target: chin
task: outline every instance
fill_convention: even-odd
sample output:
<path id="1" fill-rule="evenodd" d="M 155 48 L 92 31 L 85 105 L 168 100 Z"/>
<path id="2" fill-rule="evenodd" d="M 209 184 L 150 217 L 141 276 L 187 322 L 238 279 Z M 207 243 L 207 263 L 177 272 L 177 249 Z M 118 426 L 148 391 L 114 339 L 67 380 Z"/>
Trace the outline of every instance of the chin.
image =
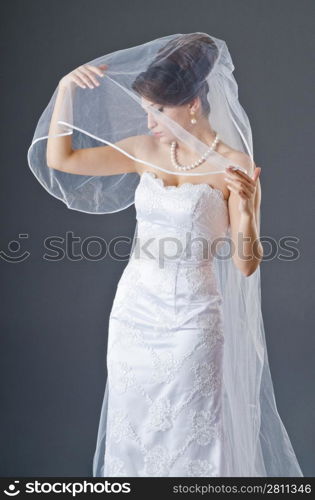
<path id="1" fill-rule="evenodd" d="M 164 135 L 158 138 L 161 143 L 166 144 L 170 144 L 172 141 L 172 139 Z"/>

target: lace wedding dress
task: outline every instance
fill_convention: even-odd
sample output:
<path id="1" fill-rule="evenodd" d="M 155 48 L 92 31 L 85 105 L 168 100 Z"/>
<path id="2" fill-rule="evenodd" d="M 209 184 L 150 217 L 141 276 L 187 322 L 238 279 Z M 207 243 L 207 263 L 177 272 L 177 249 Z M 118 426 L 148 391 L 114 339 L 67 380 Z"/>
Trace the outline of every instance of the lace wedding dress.
<path id="1" fill-rule="evenodd" d="M 224 343 L 222 323 L 222 299 L 214 274 L 213 252 L 204 245 L 224 236 L 229 224 L 227 204 L 221 191 L 208 185 L 186 183 L 178 187 L 168 186 L 151 171 L 142 173 L 135 195 L 139 246 L 135 248 L 118 284 L 110 316 L 107 357 L 108 381 L 108 404 L 104 476 L 224 476 L 224 437 L 221 414 L 222 363 Z"/>

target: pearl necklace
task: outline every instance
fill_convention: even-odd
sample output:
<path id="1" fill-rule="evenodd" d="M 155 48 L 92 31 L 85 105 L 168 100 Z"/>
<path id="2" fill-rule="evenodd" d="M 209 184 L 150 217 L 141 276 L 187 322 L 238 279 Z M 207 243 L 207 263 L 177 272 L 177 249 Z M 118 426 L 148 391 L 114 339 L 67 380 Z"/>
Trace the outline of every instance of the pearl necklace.
<path id="1" fill-rule="evenodd" d="M 217 133 L 214 140 L 209 148 L 197 161 L 190 165 L 180 165 L 177 163 L 176 156 L 176 148 L 177 144 L 175 140 L 171 144 L 170 151 L 171 157 L 171 161 L 174 167 L 180 170 L 189 170 L 194 168 L 198 166 L 206 160 L 206 159 L 209 155 L 211 151 L 213 151 L 219 140 L 219 137 Z"/>

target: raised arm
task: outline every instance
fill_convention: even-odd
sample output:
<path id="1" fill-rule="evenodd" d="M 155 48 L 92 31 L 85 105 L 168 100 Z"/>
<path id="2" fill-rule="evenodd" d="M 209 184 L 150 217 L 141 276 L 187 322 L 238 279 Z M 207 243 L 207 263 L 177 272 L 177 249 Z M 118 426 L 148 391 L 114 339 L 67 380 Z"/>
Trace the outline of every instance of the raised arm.
<path id="1" fill-rule="evenodd" d="M 68 135 L 55 137 L 60 132 L 57 124 L 58 116 L 60 116 L 61 106 L 70 85 L 77 85 L 83 88 L 97 86 L 99 85 L 96 75 L 103 77 L 103 70 L 100 68 L 106 68 L 106 65 L 96 66 L 87 65 L 81 66 L 65 76 L 60 80 L 57 93 L 54 109 L 52 115 L 47 143 L 47 166 L 51 168 L 72 174 L 101 176 L 132 172 L 136 172 L 136 162 L 125 154 L 116 149 L 111 146 L 103 146 L 73 150 L 72 147 L 72 135 Z M 135 156 L 135 146 L 139 136 L 126 138 L 114 144 L 132 156 Z"/>

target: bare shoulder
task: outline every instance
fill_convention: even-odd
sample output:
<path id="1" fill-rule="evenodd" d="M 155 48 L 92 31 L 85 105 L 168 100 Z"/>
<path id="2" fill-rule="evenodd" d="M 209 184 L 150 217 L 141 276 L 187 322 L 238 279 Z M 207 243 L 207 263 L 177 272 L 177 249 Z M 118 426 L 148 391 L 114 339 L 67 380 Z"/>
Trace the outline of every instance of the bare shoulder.
<path id="1" fill-rule="evenodd" d="M 244 152 L 232 148 L 228 148 L 226 151 L 225 156 L 234 163 L 241 167 L 243 167 L 246 171 L 248 175 L 251 175 L 256 166 L 254 162 L 248 154 Z"/>
<path id="2" fill-rule="evenodd" d="M 248 176 L 251 177 L 256 167 L 255 163 L 248 154 L 231 148 L 229 148 L 225 155 L 228 158 L 234 163 L 235 163 L 241 167 L 245 168 Z M 259 176 L 256 183 L 255 204 L 255 208 L 256 218 L 258 225 L 258 233 L 260 230 L 259 224 L 259 219 L 261 200 L 261 186 L 260 179 Z M 231 193 L 230 192 L 229 201 L 229 207 L 236 207 L 238 203 L 238 198 Z M 236 208 L 234 208 L 234 209 L 236 213 Z"/>
<path id="3" fill-rule="evenodd" d="M 137 172 L 141 173 L 143 169 L 143 165 L 137 161 L 138 159 L 145 160 L 153 156 L 151 155 L 156 152 L 157 148 L 156 138 L 148 135 L 137 135 L 133 136 L 127 137 L 114 143 L 114 147 L 118 150 L 128 155 L 133 158 L 132 169 Z"/>
<path id="4" fill-rule="evenodd" d="M 157 140 L 154 136 L 147 135 L 143 134 L 145 135 L 139 135 L 134 137 L 135 143 L 136 153 L 141 153 L 139 152 L 146 151 L 151 152 L 155 150 L 157 147 Z"/>
<path id="5" fill-rule="evenodd" d="M 256 167 L 255 163 L 252 159 L 247 153 L 234 149 L 227 145 L 222 143 L 222 149 L 221 154 L 231 161 L 232 163 L 244 168 L 248 176 L 252 177 L 254 171 Z M 255 199 L 256 201 L 256 206 L 259 206 L 261 199 L 261 188 L 260 179 L 258 176 L 257 183 L 257 187 Z M 236 198 L 236 197 L 228 195 L 230 199 Z"/>
<path id="6" fill-rule="evenodd" d="M 249 155 L 243 152 L 235 150 L 232 150 L 230 147 L 230 151 L 227 154 L 227 158 L 231 159 L 234 164 L 235 161 L 235 163 L 244 168 L 249 176 L 252 177 L 254 171 L 256 167 L 256 164 Z M 260 178 L 258 177 L 257 181 L 257 185 L 256 202 L 258 203 L 260 202 L 261 194 L 261 189 Z"/>
<path id="7" fill-rule="evenodd" d="M 159 154 L 159 146 L 156 138 L 152 136 L 148 135 L 139 135 L 134 137 L 134 156 L 137 158 L 145 161 L 146 160 L 150 161 L 155 154 Z M 140 174 L 145 170 L 147 170 L 147 166 L 139 162 L 136 162 L 135 167 L 137 172 Z"/>

